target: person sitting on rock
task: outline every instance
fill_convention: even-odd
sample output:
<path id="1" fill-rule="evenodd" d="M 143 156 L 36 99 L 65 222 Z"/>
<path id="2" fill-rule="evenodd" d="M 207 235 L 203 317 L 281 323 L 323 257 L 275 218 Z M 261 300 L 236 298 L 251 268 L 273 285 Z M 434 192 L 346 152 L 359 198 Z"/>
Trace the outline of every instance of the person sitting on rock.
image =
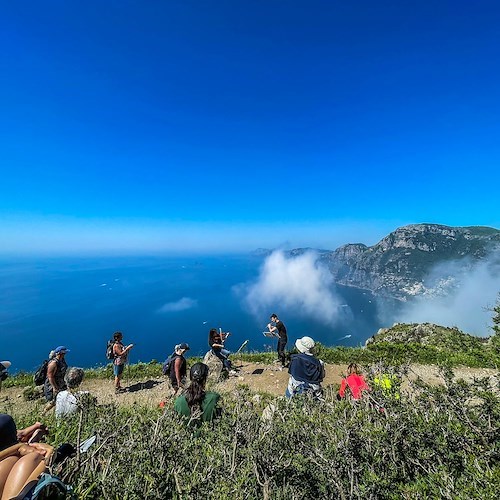
<path id="1" fill-rule="evenodd" d="M 346 396 L 346 390 L 348 389 L 353 399 L 357 400 L 361 399 L 363 391 L 368 391 L 369 388 L 357 364 L 355 363 L 350 363 L 347 369 L 347 377 L 342 380 L 339 392 L 337 396 L 339 400 Z"/>
<path id="2" fill-rule="evenodd" d="M 288 385 L 285 394 L 289 398 L 297 394 L 308 393 L 319 399 L 322 395 L 321 383 L 325 375 L 324 363 L 313 355 L 312 350 L 316 344 L 311 337 L 305 336 L 296 340 L 295 345 L 300 353 L 291 355 L 290 367 L 288 371 L 290 375 Z"/>
<path id="3" fill-rule="evenodd" d="M 220 397 L 219 393 L 205 391 L 205 387 L 209 371 L 208 365 L 198 362 L 193 365 L 190 370 L 190 379 L 191 383 L 184 393 L 184 394 L 177 398 L 174 405 L 174 409 L 181 415 L 189 419 L 189 424 L 212 421 L 218 412 L 216 407 Z"/>
<path id="4" fill-rule="evenodd" d="M 228 358 L 230 351 L 224 348 L 224 343 L 230 333 L 224 333 L 220 331 L 215 328 L 211 328 L 209 332 L 209 344 L 214 355 L 221 360 L 225 369 L 232 374 L 233 370 L 231 362 Z"/>

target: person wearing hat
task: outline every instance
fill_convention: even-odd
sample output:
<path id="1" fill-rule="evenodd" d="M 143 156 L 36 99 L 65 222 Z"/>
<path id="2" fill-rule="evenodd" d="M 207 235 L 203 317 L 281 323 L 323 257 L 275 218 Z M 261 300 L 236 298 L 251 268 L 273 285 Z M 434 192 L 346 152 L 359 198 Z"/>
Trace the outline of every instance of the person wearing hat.
<path id="1" fill-rule="evenodd" d="M 295 345 L 300 354 L 291 355 L 291 360 L 288 372 L 290 375 L 288 384 L 285 395 L 289 398 L 297 394 L 309 392 L 316 398 L 320 398 L 322 394 L 321 383 L 325 377 L 324 363 L 313 355 L 312 351 L 315 345 L 314 341 L 311 337 L 305 336 L 296 340 Z"/>
<path id="2" fill-rule="evenodd" d="M 186 380 L 187 368 L 187 362 L 184 356 L 185 352 L 191 349 L 187 343 L 181 343 L 176 345 L 174 349 L 173 360 L 171 364 L 170 373 L 170 381 L 175 395 L 177 395 L 184 386 Z"/>
<path id="3" fill-rule="evenodd" d="M 114 357 L 113 364 L 113 369 L 115 385 L 115 393 L 120 393 L 125 390 L 121 387 L 121 379 L 123 375 L 124 368 L 128 358 L 128 354 L 130 350 L 134 347 L 134 344 L 129 344 L 126 348 L 122 341 L 123 339 L 123 333 L 118 331 L 113 334 L 113 353 Z"/>
<path id="4" fill-rule="evenodd" d="M 47 376 L 44 385 L 44 394 L 48 403 L 46 410 L 52 408 L 55 404 L 57 393 L 66 389 L 66 384 L 64 379 L 68 366 L 65 359 L 65 355 L 70 351 L 67 347 L 62 345 L 53 350 L 54 356 L 49 361 L 47 368 Z"/>

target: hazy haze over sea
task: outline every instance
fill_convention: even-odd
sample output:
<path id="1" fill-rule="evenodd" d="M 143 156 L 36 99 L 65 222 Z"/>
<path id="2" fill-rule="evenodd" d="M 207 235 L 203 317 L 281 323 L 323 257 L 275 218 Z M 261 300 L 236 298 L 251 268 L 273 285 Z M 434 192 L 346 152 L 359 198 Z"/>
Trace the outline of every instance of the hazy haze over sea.
<path id="1" fill-rule="evenodd" d="M 316 268 L 313 253 L 290 260 L 278 251 L 267 259 L 250 255 L 238 256 L 84 258 L 32 259 L 0 262 L 0 358 L 12 360 L 12 371 L 35 369 L 52 348 L 64 343 L 71 351 L 67 358 L 70 365 L 87 367 L 107 363 L 104 354 L 106 341 L 116 329 L 124 332 L 124 341 L 137 344 L 131 353 L 130 362 L 163 360 L 172 350 L 175 343 L 185 341 L 191 345 L 190 355 L 202 355 L 207 349 L 208 330 L 212 327 L 220 327 L 233 333 L 226 346 L 235 352 L 244 340 L 249 340 L 248 350 L 260 351 L 275 348 L 275 342 L 261 335 L 271 312 L 277 312 L 288 328 L 290 350 L 295 339 L 306 334 L 327 345 L 359 345 L 382 326 L 377 318 L 377 302 L 369 292 L 343 287 L 334 287 L 325 270 Z"/>

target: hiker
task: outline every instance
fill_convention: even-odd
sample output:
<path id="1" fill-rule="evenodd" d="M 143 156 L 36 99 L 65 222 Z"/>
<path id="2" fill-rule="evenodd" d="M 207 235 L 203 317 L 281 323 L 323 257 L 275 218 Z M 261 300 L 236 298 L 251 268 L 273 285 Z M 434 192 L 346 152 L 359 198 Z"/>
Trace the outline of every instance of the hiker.
<path id="1" fill-rule="evenodd" d="M 77 396 L 72 392 L 82 383 L 84 376 L 84 370 L 81 368 L 72 367 L 67 370 L 65 378 L 67 389 L 62 391 L 57 394 L 55 412 L 56 418 L 60 418 L 75 413 L 78 408 L 78 401 Z"/>
<path id="2" fill-rule="evenodd" d="M 35 438 L 48 431 L 39 421 L 27 428 L 18 431 L 12 417 L 6 414 L 0 414 L 0 498 L 5 499 L 17 497 L 28 484 L 36 482 L 40 474 L 47 469 L 47 463 L 54 451 L 53 447 L 46 444 L 34 442 Z M 31 439 L 30 445 L 25 443 Z"/>
<path id="3" fill-rule="evenodd" d="M 212 421 L 218 412 L 216 406 L 220 398 L 220 394 L 213 392 L 206 392 L 205 387 L 209 371 L 208 365 L 198 362 L 193 365 L 190 370 L 190 377 L 191 383 L 184 393 L 175 400 L 174 408 L 179 414 L 189 418 L 189 423 L 194 422 L 203 422 Z"/>
<path id="4" fill-rule="evenodd" d="M 339 392 L 336 398 L 339 400 L 345 397 L 346 393 L 346 389 L 349 389 L 353 399 L 357 400 L 361 399 L 363 391 L 368 391 L 369 388 L 362 374 L 360 369 L 356 363 L 350 363 L 347 369 L 347 377 L 342 380 Z"/>
<path id="5" fill-rule="evenodd" d="M 0 389 L 1 391 L 2 383 L 8 376 L 7 370 L 11 367 L 11 362 L 9 361 L 1 361 L 0 364 Z"/>
<path id="6" fill-rule="evenodd" d="M 125 365 L 127 361 L 129 351 L 133 348 L 134 344 L 129 344 L 126 348 L 122 342 L 123 338 L 123 333 L 118 331 L 113 334 L 113 354 L 114 358 L 113 363 L 113 368 L 115 388 L 115 393 L 118 394 L 125 390 L 121 385 L 121 380 L 123 373 Z"/>
<path id="7" fill-rule="evenodd" d="M 173 391 L 174 396 L 178 394 L 184 387 L 186 379 L 187 367 L 187 362 L 184 356 L 185 352 L 191 349 L 187 343 L 181 343 L 176 345 L 174 349 L 173 360 L 170 367 L 170 381 Z"/>
<path id="8" fill-rule="evenodd" d="M 209 339 L 208 341 L 212 351 L 215 356 L 220 359 L 225 369 L 229 372 L 235 372 L 232 368 L 231 362 L 228 358 L 230 351 L 224 348 L 224 343 L 230 333 L 224 333 L 219 330 L 212 328 L 209 332 Z"/>
<path id="9" fill-rule="evenodd" d="M 64 378 L 68 366 L 65 359 L 65 355 L 70 351 L 64 346 L 59 346 L 52 352 L 54 353 L 53 357 L 49 360 L 47 367 L 47 376 L 44 385 L 44 393 L 46 400 L 48 403 L 44 411 L 46 411 L 52 408 L 55 404 L 55 400 L 58 392 L 66 389 L 66 385 Z"/>
<path id="10" fill-rule="evenodd" d="M 325 376 L 324 362 L 314 356 L 312 351 L 316 345 L 314 341 L 311 337 L 305 336 L 296 340 L 295 345 L 300 354 L 292 354 L 288 372 L 290 375 L 288 385 L 285 394 L 288 399 L 297 394 L 309 393 L 316 399 L 321 398 L 322 394 L 321 383 Z"/>
<path id="11" fill-rule="evenodd" d="M 267 326 L 270 332 L 274 333 L 278 335 L 277 351 L 278 355 L 278 359 L 281 363 L 282 368 L 286 367 L 286 357 L 285 350 L 288 339 L 287 336 L 287 331 L 284 324 L 275 313 L 270 316 L 270 322 Z"/>

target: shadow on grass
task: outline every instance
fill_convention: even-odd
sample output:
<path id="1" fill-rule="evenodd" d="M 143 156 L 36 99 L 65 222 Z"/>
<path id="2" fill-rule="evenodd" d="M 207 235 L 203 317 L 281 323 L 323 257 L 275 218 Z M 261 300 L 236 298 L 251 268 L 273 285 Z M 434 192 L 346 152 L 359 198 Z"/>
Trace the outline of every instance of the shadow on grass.
<path id="1" fill-rule="evenodd" d="M 157 380 L 149 380 L 145 382 L 139 382 L 129 386 L 127 390 L 127 392 L 137 392 L 143 390 L 149 390 L 162 383 L 163 383 L 163 381 Z"/>

